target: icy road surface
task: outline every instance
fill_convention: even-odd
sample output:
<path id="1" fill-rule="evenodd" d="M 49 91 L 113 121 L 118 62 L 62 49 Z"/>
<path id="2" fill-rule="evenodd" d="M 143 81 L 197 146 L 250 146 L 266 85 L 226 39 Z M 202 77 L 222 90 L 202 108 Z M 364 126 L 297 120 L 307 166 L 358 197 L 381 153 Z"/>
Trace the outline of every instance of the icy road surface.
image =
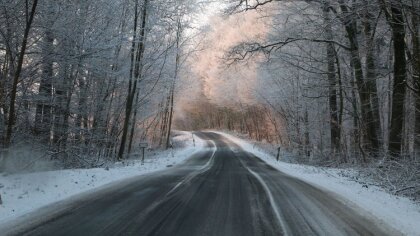
<path id="1" fill-rule="evenodd" d="M 331 194 L 281 172 L 275 169 L 251 154 L 245 151 L 228 139 L 218 134 L 209 132 L 201 132 L 195 134 L 206 141 L 210 147 L 194 155 L 182 165 L 148 175 L 128 180 L 108 189 L 65 203 L 52 206 L 50 210 L 41 211 L 36 217 L 3 233 L 14 235 L 169 235 L 212 235 L 216 236 L 281 235 L 400 235 L 376 219 L 366 217 L 360 210 L 356 210 Z"/>

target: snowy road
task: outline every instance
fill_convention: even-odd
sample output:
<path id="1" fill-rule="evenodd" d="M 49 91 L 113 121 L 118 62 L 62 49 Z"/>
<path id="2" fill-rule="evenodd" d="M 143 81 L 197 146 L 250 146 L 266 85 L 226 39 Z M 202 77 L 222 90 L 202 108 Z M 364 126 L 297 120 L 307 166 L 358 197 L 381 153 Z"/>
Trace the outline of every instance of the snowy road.
<path id="1" fill-rule="evenodd" d="M 218 134 L 201 132 L 196 134 L 214 148 L 196 154 L 182 165 L 127 181 L 118 186 L 107 189 L 67 204 L 47 217 L 40 216 L 27 224 L 13 229 L 13 234 L 26 235 L 194 235 L 315 235 L 396 235 L 396 232 L 355 210 L 333 196 L 306 183 L 279 172 L 251 154 L 244 151 L 234 143 Z"/>

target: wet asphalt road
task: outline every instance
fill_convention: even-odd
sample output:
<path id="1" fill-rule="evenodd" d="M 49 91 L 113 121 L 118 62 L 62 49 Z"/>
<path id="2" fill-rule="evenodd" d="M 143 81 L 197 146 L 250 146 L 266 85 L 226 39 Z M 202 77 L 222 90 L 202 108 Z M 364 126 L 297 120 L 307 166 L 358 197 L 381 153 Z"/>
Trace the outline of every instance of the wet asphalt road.
<path id="1" fill-rule="evenodd" d="M 388 227 L 366 216 L 329 193 L 275 170 L 253 155 L 242 150 L 237 145 L 217 134 L 209 132 L 196 132 L 197 136 L 208 141 L 209 148 L 193 156 L 183 164 L 160 172 L 128 180 L 118 186 L 78 199 L 52 214 L 34 220 L 31 224 L 21 225 L 10 232 L 17 235 L 136 235 L 142 236 L 154 235 L 177 236 L 212 235 L 216 236 L 279 235 L 396 235 Z"/>

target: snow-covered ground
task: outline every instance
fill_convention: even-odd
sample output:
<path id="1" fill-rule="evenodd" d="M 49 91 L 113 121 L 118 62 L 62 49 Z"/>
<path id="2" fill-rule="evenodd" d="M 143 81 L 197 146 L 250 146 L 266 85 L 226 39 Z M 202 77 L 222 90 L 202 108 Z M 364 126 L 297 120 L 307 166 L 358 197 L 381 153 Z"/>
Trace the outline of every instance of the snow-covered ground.
<path id="1" fill-rule="evenodd" d="M 178 132 L 172 141 L 183 147 L 175 149 L 173 153 L 169 151 L 160 152 L 146 158 L 144 165 L 138 160 L 130 160 L 123 163 L 118 163 L 108 168 L 82 169 L 62 170 L 21 174 L 6 175 L 0 173 L 0 192 L 2 200 L 2 204 L 0 204 L 0 224 L 13 220 L 27 213 L 52 203 L 57 202 L 78 194 L 101 187 L 116 181 L 164 169 L 182 162 L 189 157 L 195 152 L 201 150 L 206 142 L 194 136 L 195 140 L 195 147 L 193 143 L 191 132 Z M 150 153 L 145 154 L 150 155 Z"/>
<path id="2" fill-rule="evenodd" d="M 229 134 L 221 132 L 217 132 L 236 143 L 246 151 L 254 154 L 272 166 L 283 172 L 341 196 L 345 201 L 349 201 L 363 209 L 377 218 L 385 222 L 406 235 L 411 235 L 416 236 L 420 235 L 420 206 L 409 199 L 392 195 L 379 188 L 371 186 L 367 188 L 364 185 L 343 177 L 343 171 L 352 172 L 351 168 L 347 170 L 330 168 L 321 168 L 296 164 L 291 164 L 283 162 L 277 162 L 275 157 L 265 152 L 249 142 Z"/>
<path id="3" fill-rule="evenodd" d="M 52 203 L 60 201 L 87 191 L 95 191 L 106 185 L 111 185 L 116 181 L 164 169 L 180 163 L 196 152 L 202 150 L 206 142 L 195 137 L 195 147 L 193 146 L 192 135 L 188 132 L 179 132 L 174 141 L 177 145 L 183 147 L 175 150 L 173 154 L 169 151 L 156 153 L 152 157 L 150 153 L 143 166 L 140 161 L 134 160 L 118 163 L 108 168 L 65 170 L 9 175 L 0 175 L 0 192 L 3 202 L 0 206 L 0 224 L 17 219 L 18 217 Z M 420 235 L 420 206 L 405 198 L 394 196 L 376 187 L 369 186 L 368 188 L 343 176 L 343 171 L 352 172 L 351 168 L 346 170 L 329 168 L 321 168 L 281 162 L 277 162 L 274 156 L 258 148 L 252 143 L 228 134 L 218 132 L 236 143 L 245 150 L 254 154 L 279 170 L 339 195 L 344 199 L 355 204 L 376 217 L 392 226 L 406 235 Z"/>

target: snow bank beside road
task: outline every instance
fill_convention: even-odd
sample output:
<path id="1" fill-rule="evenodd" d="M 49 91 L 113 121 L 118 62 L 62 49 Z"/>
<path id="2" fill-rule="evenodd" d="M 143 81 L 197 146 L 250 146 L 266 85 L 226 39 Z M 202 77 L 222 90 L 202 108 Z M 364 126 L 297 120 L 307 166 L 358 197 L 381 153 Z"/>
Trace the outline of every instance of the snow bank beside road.
<path id="1" fill-rule="evenodd" d="M 27 213 L 49 204 L 63 200 L 67 198 L 105 185 L 120 180 L 164 169 L 170 166 L 180 163 L 189 157 L 195 152 L 201 150 L 206 142 L 195 136 L 195 147 L 194 147 L 191 132 L 179 132 L 173 139 L 175 144 L 183 147 L 179 149 L 175 149 L 173 154 L 169 151 L 160 152 L 146 158 L 144 166 L 139 160 L 130 160 L 123 163 L 116 163 L 113 167 L 107 168 L 61 170 L 26 174 L 4 175 L 0 175 L 0 192 L 3 202 L 0 206 L 0 224 L 17 218 Z"/>
<path id="2" fill-rule="evenodd" d="M 394 196 L 377 187 L 367 187 L 360 184 L 342 176 L 343 171 L 351 172 L 351 169 L 346 170 L 329 168 L 322 168 L 281 162 L 277 162 L 273 156 L 257 148 L 252 144 L 246 141 L 231 135 L 221 132 L 216 132 L 233 141 L 246 151 L 254 154 L 272 166 L 283 172 L 312 184 L 337 194 L 343 198 L 353 203 L 406 235 L 420 235 L 420 206 L 416 204 L 412 201 L 406 198 Z"/>

